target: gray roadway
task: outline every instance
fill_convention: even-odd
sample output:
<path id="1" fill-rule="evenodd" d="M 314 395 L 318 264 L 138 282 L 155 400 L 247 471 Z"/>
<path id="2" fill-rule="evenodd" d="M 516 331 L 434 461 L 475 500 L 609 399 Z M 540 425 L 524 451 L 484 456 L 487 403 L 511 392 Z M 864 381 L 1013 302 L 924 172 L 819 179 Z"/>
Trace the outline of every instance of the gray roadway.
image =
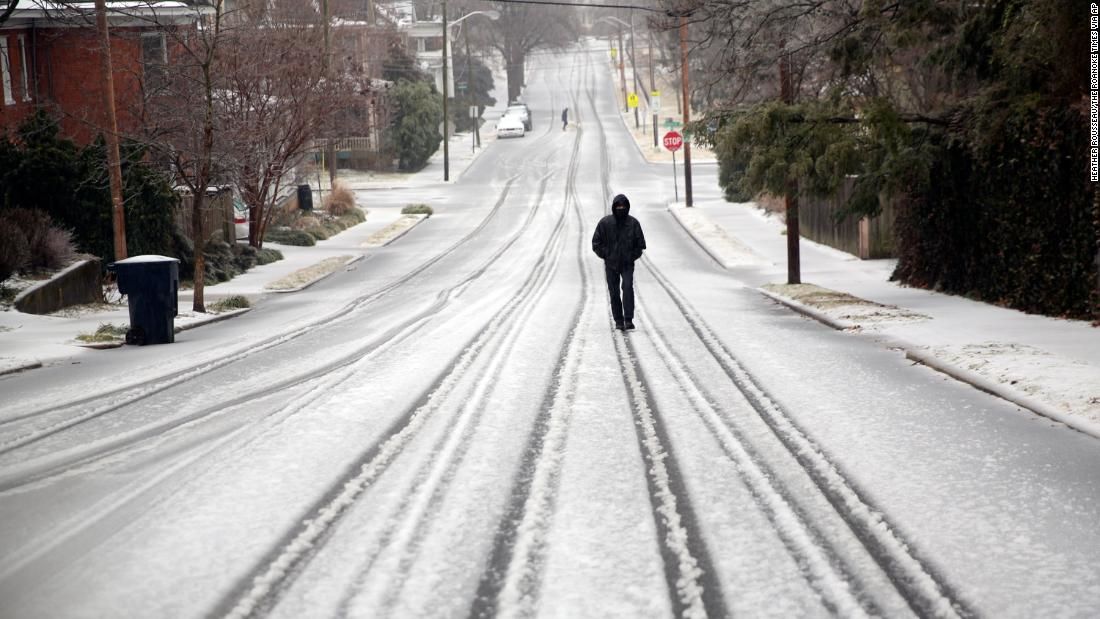
<path id="1" fill-rule="evenodd" d="M 523 139 L 496 142 L 452 185 L 367 195 L 367 199 L 432 203 L 438 214 L 371 258 L 301 293 L 269 299 L 245 317 L 199 329 L 171 347 L 123 348 L 101 364 L 50 367 L 0 381 L 0 616 L 726 616 L 1095 616 L 1100 607 L 1098 511 L 1100 443 L 904 361 L 903 356 L 836 333 L 772 304 L 709 259 L 667 214 L 667 167 L 644 164 L 619 121 L 602 53 L 577 52 L 534 59 L 525 98 L 534 111 L 535 130 Z M 600 265 L 588 248 L 591 231 L 613 193 L 629 194 L 651 247 L 638 269 L 638 331 L 625 335 L 612 331 Z M 715 192 L 714 169 L 698 169 L 697 191 Z M 575 125 L 562 133 L 559 118 L 565 104 Z"/>

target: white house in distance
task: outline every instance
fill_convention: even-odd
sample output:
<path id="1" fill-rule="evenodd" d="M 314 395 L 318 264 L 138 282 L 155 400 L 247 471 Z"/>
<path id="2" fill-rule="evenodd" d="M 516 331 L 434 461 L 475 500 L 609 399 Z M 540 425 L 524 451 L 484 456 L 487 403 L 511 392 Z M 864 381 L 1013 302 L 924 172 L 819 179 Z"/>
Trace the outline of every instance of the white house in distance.
<path id="1" fill-rule="evenodd" d="M 414 53 L 417 64 L 420 69 L 433 77 L 437 89 L 443 93 L 443 68 L 442 41 L 443 37 L 442 22 L 439 18 L 433 21 L 419 21 L 413 2 L 399 1 L 390 3 L 377 3 L 376 8 L 387 16 L 401 31 L 406 37 L 409 51 Z M 448 69 L 447 97 L 454 97 L 454 73 L 452 64 Z M 450 40 L 448 40 L 448 57 L 452 63 L 454 58 Z"/>

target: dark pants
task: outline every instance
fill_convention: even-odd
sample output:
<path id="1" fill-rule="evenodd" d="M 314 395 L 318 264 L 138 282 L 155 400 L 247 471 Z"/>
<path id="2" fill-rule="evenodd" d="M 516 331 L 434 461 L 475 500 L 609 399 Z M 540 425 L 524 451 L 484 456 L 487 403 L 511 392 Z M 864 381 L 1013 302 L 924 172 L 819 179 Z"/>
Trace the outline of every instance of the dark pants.
<path id="1" fill-rule="evenodd" d="M 616 271 L 605 264 L 605 272 L 611 304 L 612 315 L 616 322 L 633 321 L 634 309 L 634 265 L 632 261 L 620 271 Z M 620 298 L 620 281 L 621 283 L 622 296 Z"/>

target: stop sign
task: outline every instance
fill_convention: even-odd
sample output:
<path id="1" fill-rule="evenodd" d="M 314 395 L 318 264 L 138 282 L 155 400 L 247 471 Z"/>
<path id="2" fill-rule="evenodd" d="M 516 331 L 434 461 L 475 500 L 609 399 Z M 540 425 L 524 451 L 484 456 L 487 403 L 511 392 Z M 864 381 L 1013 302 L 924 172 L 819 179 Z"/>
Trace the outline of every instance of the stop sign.
<path id="1" fill-rule="evenodd" d="M 670 131 L 663 136 L 663 142 L 666 149 L 670 151 L 676 151 L 680 149 L 683 143 L 683 140 L 681 134 L 675 131 Z"/>

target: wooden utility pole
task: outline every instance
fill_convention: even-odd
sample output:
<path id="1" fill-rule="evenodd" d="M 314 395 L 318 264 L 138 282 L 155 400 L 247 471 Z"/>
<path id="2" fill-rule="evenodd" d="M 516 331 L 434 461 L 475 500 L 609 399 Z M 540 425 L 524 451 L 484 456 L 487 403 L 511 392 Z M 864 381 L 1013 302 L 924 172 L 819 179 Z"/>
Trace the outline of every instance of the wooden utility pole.
<path id="1" fill-rule="evenodd" d="M 787 228 L 788 284 L 800 284 L 800 242 L 799 219 L 798 184 L 796 179 L 788 177 L 785 198 L 785 215 Z M 781 53 L 780 62 L 781 97 L 784 103 L 789 105 L 794 102 L 794 97 L 791 70 L 791 54 L 785 50 Z"/>
<path id="2" fill-rule="evenodd" d="M 110 191 L 112 202 L 112 218 L 115 260 L 121 260 L 127 258 L 124 205 L 122 195 L 122 185 L 116 109 L 113 80 L 113 69 L 111 56 L 110 39 L 105 0 L 95 0 L 97 28 L 101 43 L 100 57 L 101 61 L 101 79 L 104 91 L 104 104 L 107 118 L 105 136 L 107 152 Z"/>
<path id="3" fill-rule="evenodd" d="M 630 49 L 632 65 L 633 83 L 636 87 L 640 80 L 639 79 L 637 73 L 637 68 L 635 42 L 635 34 L 633 22 L 633 10 L 630 13 Z M 637 105 L 634 109 L 635 129 L 639 128 L 639 111 Z"/>
<path id="4" fill-rule="evenodd" d="M 654 56 L 653 35 L 652 30 L 649 30 L 649 56 L 648 63 L 650 87 L 651 92 L 658 92 L 655 84 L 654 63 Z M 652 108 L 653 124 L 653 144 L 654 148 L 659 148 L 658 137 L 658 129 L 659 115 L 657 107 Z"/>
<path id="5" fill-rule="evenodd" d="M 687 37 L 687 12 L 680 12 L 679 17 L 679 33 L 681 53 L 681 73 L 683 128 L 687 135 L 690 120 L 689 103 L 689 75 Z M 686 207 L 693 207 L 691 156 L 691 143 L 690 136 L 686 135 L 683 141 L 684 155 L 685 197 Z"/>
<path id="6" fill-rule="evenodd" d="M 448 60 L 447 55 L 448 41 L 447 2 L 442 0 L 442 24 L 443 28 L 442 49 L 442 80 L 443 102 L 443 137 L 444 169 L 444 181 L 449 181 L 449 149 L 448 126 Z"/>
<path id="7" fill-rule="evenodd" d="M 618 25 L 618 52 L 619 68 L 621 79 L 621 84 L 623 103 L 623 108 L 624 112 L 630 111 L 629 110 L 627 99 L 627 90 L 625 78 L 625 52 L 623 42 L 623 35 L 622 26 Z"/>

